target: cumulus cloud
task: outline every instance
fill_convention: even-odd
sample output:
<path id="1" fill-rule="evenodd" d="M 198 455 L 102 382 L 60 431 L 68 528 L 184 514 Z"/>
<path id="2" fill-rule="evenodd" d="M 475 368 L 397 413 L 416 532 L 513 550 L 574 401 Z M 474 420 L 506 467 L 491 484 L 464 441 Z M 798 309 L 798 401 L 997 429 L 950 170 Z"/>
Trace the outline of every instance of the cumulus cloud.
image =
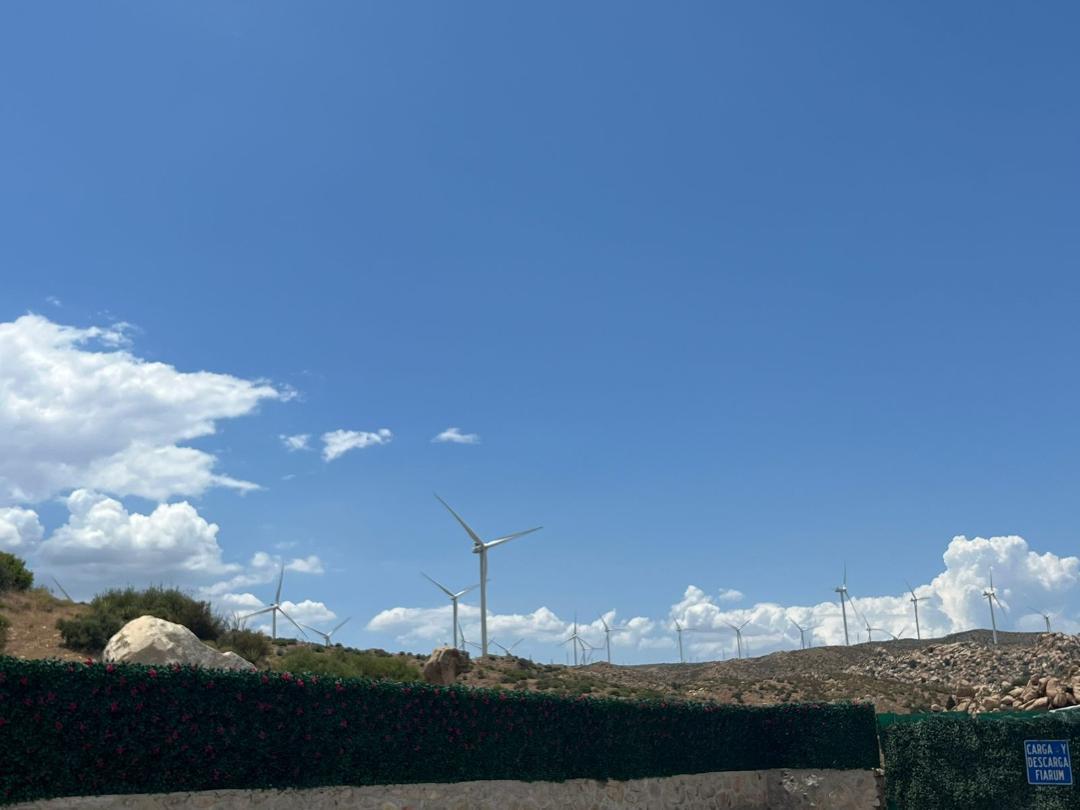
<path id="1" fill-rule="evenodd" d="M 324 444 L 323 453 L 323 459 L 328 462 L 338 458 L 347 452 L 356 449 L 361 449 L 371 446 L 387 444 L 392 440 L 393 434 L 389 429 L 383 428 L 374 432 L 346 430 L 341 429 L 325 433 L 321 437 Z"/>
<path id="2" fill-rule="evenodd" d="M 256 486 L 215 472 L 216 457 L 181 444 L 216 432 L 218 421 L 250 414 L 264 400 L 286 400 L 293 395 L 270 384 L 206 371 L 182 372 L 167 364 L 140 359 L 131 352 L 127 325 L 81 328 L 61 325 L 32 313 L 0 326 L 0 504 L 34 503 L 74 489 L 89 488 L 120 496 L 135 495 L 157 500 L 173 496 L 196 496 L 214 485 L 249 490 Z"/>
<path id="3" fill-rule="evenodd" d="M 301 434 L 287 435 L 283 434 L 278 437 L 285 447 L 291 452 L 311 449 L 309 444 L 310 434 Z"/>
<path id="4" fill-rule="evenodd" d="M 472 433 L 464 433 L 457 427 L 449 427 L 430 440 L 434 443 L 476 444 L 480 442 L 480 438 L 478 434 Z"/>
<path id="5" fill-rule="evenodd" d="M 17 553 L 23 555 L 30 551 L 34 550 L 44 535 L 44 530 L 35 511 L 29 509 L 17 507 L 0 508 L 0 550 Z"/>
<path id="6" fill-rule="evenodd" d="M 915 586 L 923 639 L 990 625 L 984 593 L 992 566 L 996 589 L 1007 610 L 998 613 L 998 629 L 1036 631 L 1044 628 L 1043 610 L 1050 615 L 1054 630 L 1073 633 L 1080 631 L 1080 558 L 1033 551 L 1022 537 L 1010 536 L 983 538 L 953 537 L 943 556 L 944 569 L 927 583 Z M 723 588 L 711 594 L 696 585 L 690 585 L 662 618 L 635 617 L 620 624 L 613 610 L 603 615 L 612 628 L 612 647 L 632 651 L 675 651 L 675 621 L 686 629 L 683 640 L 687 656 L 695 660 L 735 656 L 738 642 L 731 624 L 742 628 L 744 648 L 754 655 L 799 647 L 800 635 L 795 623 L 803 626 L 812 645 L 844 644 L 844 621 L 838 601 L 825 601 L 804 606 L 763 601 L 743 608 L 732 605 L 745 597 L 735 589 Z M 850 643 L 893 636 L 915 637 L 915 624 L 910 594 L 863 595 L 854 590 L 847 608 Z M 450 639 L 450 605 L 433 608 L 396 607 L 380 612 L 368 623 L 369 630 L 395 635 L 402 644 L 443 641 Z M 538 644 L 554 645 L 568 636 L 574 623 L 543 607 L 527 614 L 489 614 L 489 635 L 506 644 L 521 637 Z M 461 605 L 461 620 L 469 639 L 479 638 L 479 611 L 473 605 Z M 598 619 L 579 624 L 579 633 L 597 647 L 604 643 L 603 625 Z"/>
<path id="7" fill-rule="evenodd" d="M 150 514 L 130 513 L 119 500 L 81 488 L 66 498 L 69 520 L 41 544 L 38 550 L 39 558 L 54 570 L 65 570 L 71 580 L 121 579 L 117 584 L 174 580 L 185 583 L 201 578 L 222 576 L 238 572 L 241 566 L 224 562 L 221 548 L 217 540 L 218 526 L 207 521 L 187 502 L 158 505 Z"/>

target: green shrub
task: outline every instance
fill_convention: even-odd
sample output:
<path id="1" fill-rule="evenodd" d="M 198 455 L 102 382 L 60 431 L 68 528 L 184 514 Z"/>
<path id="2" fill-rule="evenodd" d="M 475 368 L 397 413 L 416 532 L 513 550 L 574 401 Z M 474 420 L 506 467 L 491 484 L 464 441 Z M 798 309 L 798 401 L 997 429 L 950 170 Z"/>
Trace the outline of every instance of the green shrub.
<path id="1" fill-rule="evenodd" d="M 0 593 L 10 590 L 26 591 L 33 585 L 33 574 L 27 569 L 23 560 L 15 555 L 5 552 L 0 552 Z"/>
<path id="2" fill-rule="evenodd" d="M 909 810 L 956 810 L 974 808 L 989 810 L 1054 810 L 1080 807 L 1080 795 L 1072 788 L 1046 786 L 1035 787 L 1028 784 L 1023 742 L 1029 739 L 1068 739 L 1071 753 L 1080 750 L 1080 724 L 1060 714 L 1039 713 L 968 716 L 955 714 L 900 718 L 880 730 L 886 773 L 886 796 L 891 806 Z"/>
<path id="3" fill-rule="evenodd" d="M 878 751 L 872 706 L 844 704 L 738 707 L 699 703 L 566 699 L 541 694 L 270 673 L 37 661 L 0 657 L 0 707 L 3 766 L 0 770 L 0 803 L 61 796 L 204 790 L 214 788 L 273 788 L 505 779 L 558 781 L 571 778 L 624 779 L 715 771 L 782 768 L 868 768 L 878 765 Z"/>
<path id="4" fill-rule="evenodd" d="M 222 651 L 231 651 L 253 663 L 257 663 L 271 654 L 273 650 L 271 639 L 262 632 L 244 629 L 233 629 L 225 632 L 218 639 L 216 643 L 217 648 Z"/>
<path id="5" fill-rule="evenodd" d="M 8 629 L 10 624 L 6 617 L 0 614 L 0 653 L 6 648 Z"/>
<path id="6" fill-rule="evenodd" d="M 57 623 L 66 647 L 93 652 L 102 650 L 110 638 L 127 622 L 144 615 L 149 615 L 185 626 L 202 640 L 216 640 L 225 630 L 224 621 L 213 614 L 207 602 L 197 600 L 176 588 L 153 587 L 143 590 L 131 588 L 110 590 L 94 597 L 86 614 L 70 619 L 60 619 Z"/>
<path id="7" fill-rule="evenodd" d="M 368 652 L 361 652 L 342 648 L 294 647 L 285 654 L 274 659 L 270 664 L 275 671 L 303 672 L 326 676 L 344 678 L 369 678 L 408 682 L 421 680 L 420 669 L 402 657 L 381 656 Z"/>

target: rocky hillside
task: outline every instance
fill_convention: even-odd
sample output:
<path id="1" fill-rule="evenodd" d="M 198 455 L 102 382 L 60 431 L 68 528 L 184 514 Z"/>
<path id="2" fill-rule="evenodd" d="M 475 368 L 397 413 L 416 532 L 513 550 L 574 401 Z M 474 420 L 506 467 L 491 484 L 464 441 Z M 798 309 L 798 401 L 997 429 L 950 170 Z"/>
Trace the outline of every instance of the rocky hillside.
<path id="1" fill-rule="evenodd" d="M 565 695 L 591 695 L 628 698 L 671 697 L 755 705 L 792 701 L 870 700 L 881 711 L 902 712 L 935 710 L 986 711 L 1059 708 L 1080 703 L 1080 639 L 1062 634 L 999 633 L 1000 645 L 993 646 L 989 631 L 971 631 L 936 640 L 918 641 L 910 639 L 775 653 L 750 659 L 686 664 L 610 665 L 602 662 L 581 667 L 539 664 L 513 655 L 473 659 L 469 670 L 457 680 L 466 685 L 554 692 Z M 24 657 L 82 659 L 85 655 L 62 648 L 55 619 L 78 614 L 85 606 L 55 599 L 43 590 L 7 595 L 0 601 L 0 612 L 9 619 L 6 654 Z M 304 645 L 294 642 L 279 642 L 275 656 Z"/>

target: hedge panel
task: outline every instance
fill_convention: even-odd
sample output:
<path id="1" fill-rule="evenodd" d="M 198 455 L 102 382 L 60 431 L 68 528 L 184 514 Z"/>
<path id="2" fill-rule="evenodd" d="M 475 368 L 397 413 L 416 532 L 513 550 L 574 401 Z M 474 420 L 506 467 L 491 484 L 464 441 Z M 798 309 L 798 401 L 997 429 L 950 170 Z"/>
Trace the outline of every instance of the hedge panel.
<path id="1" fill-rule="evenodd" d="M 556 697 L 542 694 L 352 679 L 327 679 L 303 674 L 229 672 L 186 668 L 0 659 L 0 802 L 11 802 L 53 796 L 230 788 L 302 787 L 502 779 L 561 781 L 570 778 L 623 779 L 714 771 L 774 768 L 871 768 L 879 763 L 872 705 L 814 704 L 754 708 L 695 703 Z"/>
<path id="2" fill-rule="evenodd" d="M 1066 714 L 1041 714 L 967 715 L 930 716 L 883 726 L 880 731 L 885 764 L 886 796 L 890 806 L 907 810 L 1004 810 L 1080 808 L 1080 794 L 1075 787 L 1028 786 L 1023 741 L 1030 739 L 1066 739 L 1070 741 L 1070 754 L 1080 750 L 1080 725 Z"/>

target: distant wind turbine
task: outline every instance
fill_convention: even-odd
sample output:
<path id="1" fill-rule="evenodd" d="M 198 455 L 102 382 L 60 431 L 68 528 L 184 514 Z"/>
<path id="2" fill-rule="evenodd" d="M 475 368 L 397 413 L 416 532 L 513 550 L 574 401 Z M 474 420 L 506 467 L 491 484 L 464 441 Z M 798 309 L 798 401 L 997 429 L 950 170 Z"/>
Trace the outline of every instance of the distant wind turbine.
<path id="1" fill-rule="evenodd" d="M 285 564 L 283 559 L 279 576 L 279 580 L 273 603 L 267 607 L 246 615 L 240 618 L 241 622 L 254 617 L 269 612 L 272 617 L 272 639 L 276 639 L 276 632 L 277 614 L 279 613 L 296 627 L 306 639 L 307 635 L 301 626 L 286 613 L 282 607 L 281 598 L 281 594 Z"/>
<path id="2" fill-rule="evenodd" d="M 450 598 L 452 605 L 452 617 L 453 647 L 459 648 L 457 630 L 459 626 L 458 617 L 458 601 L 462 596 L 479 587 L 479 584 L 471 586 L 455 593 L 422 571 L 422 575 L 442 591 Z"/>
<path id="3" fill-rule="evenodd" d="M 487 597 L 486 593 L 487 573 L 487 554 L 490 549 L 514 539 L 538 531 L 541 527 L 537 527 L 523 531 L 514 533 L 485 542 L 478 535 L 447 503 L 436 494 L 435 496 L 451 514 L 466 532 L 474 544 L 473 553 L 478 554 L 480 561 L 480 578 L 481 646 L 482 656 L 488 656 L 487 611 Z"/>
<path id="4" fill-rule="evenodd" d="M 910 600 L 913 606 L 916 626 L 917 639 L 921 640 L 921 631 L 919 621 L 918 606 L 918 602 L 928 599 L 930 597 L 918 597 L 910 584 L 906 582 L 911 596 Z"/>
<path id="5" fill-rule="evenodd" d="M 684 632 L 694 632 L 697 628 L 683 627 L 676 618 L 674 622 L 677 634 L 680 660 L 680 663 L 685 663 L 685 660 L 683 650 L 683 641 L 682 636 Z"/>
<path id="6" fill-rule="evenodd" d="M 1031 607 L 1029 605 L 1029 609 L 1036 613 L 1044 618 L 1046 628 L 1045 632 L 1050 634 L 1051 630 L 1050 614 Z"/>
<path id="7" fill-rule="evenodd" d="M 301 626 L 313 632 L 324 639 L 324 646 L 329 648 L 331 637 L 352 618 L 349 616 L 328 632 L 324 632 L 302 623 Z"/>
<path id="8" fill-rule="evenodd" d="M 575 667 L 578 666 L 578 652 L 580 647 L 583 660 L 586 657 L 586 649 L 592 650 L 596 648 L 579 635 L 577 619 L 575 615 L 572 635 L 561 644 L 571 644 L 573 651 L 573 662 Z M 587 664 L 587 661 L 582 662 Z"/>
<path id="9" fill-rule="evenodd" d="M 742 630 L 750 621 L 750 619 L 746 619 L 742 624 L 737 626 L 731 623 L 724 622 L 735 631 L 736 635 L 738 655 L 739 659 L 743 658 L 743 645 Z"/>
<path id="10" fill-rule="evenodd" d="M 847 621 L 845 601 L 848 597 L 846 563 L 843 570 L 843 579 L 842 584 L 838 586 L 833 590 L 840 595 L 840 600 L 843 619 L 845 638 L 845 645 L 850 646 L 849 634 Z"/>
<path id="11" fill-rule="evenodd" d="M 789 618 L 789 622 L 795 626 L 799 630 L 800 634 L 800 648 L 805 650 L 807 648 L 806 641 L 806 633 L 808 628 L 803 627 L 792 619 Z"/>
<path id="12" fill-rule="evenodd" d="M 1001 604 L 993 584 L 992 573 L 992 566 L 989 571 L 989 587 L 983 591 L 983 595 L 988 601 L 992 624 L 992 634 L 994 646 L 998 644 L 998 640 L 994 605 L 995 601 L 1001 608 Z"/>
<path id="13" fill-rule="evenodd" d="M 504 655 L 508 657 L 512 655 L 513 649 L 521 643 L 524 639 L 520 639 L 511 644 L 509 648 L 493 640 L 491 643 L 503 651 Z"/>
<path id="14" fill-rule="evenodd" d="M 612 632 L 623 632 L 629 629 L 623 626 L 613 627 L 609 626 L 604 617 L 601 615 L 600 620 L 603 626 L 605 635 L 605 645 L 606 649 L 607 663 L 611 664 L 611 642 L 610 637 Z"/>

